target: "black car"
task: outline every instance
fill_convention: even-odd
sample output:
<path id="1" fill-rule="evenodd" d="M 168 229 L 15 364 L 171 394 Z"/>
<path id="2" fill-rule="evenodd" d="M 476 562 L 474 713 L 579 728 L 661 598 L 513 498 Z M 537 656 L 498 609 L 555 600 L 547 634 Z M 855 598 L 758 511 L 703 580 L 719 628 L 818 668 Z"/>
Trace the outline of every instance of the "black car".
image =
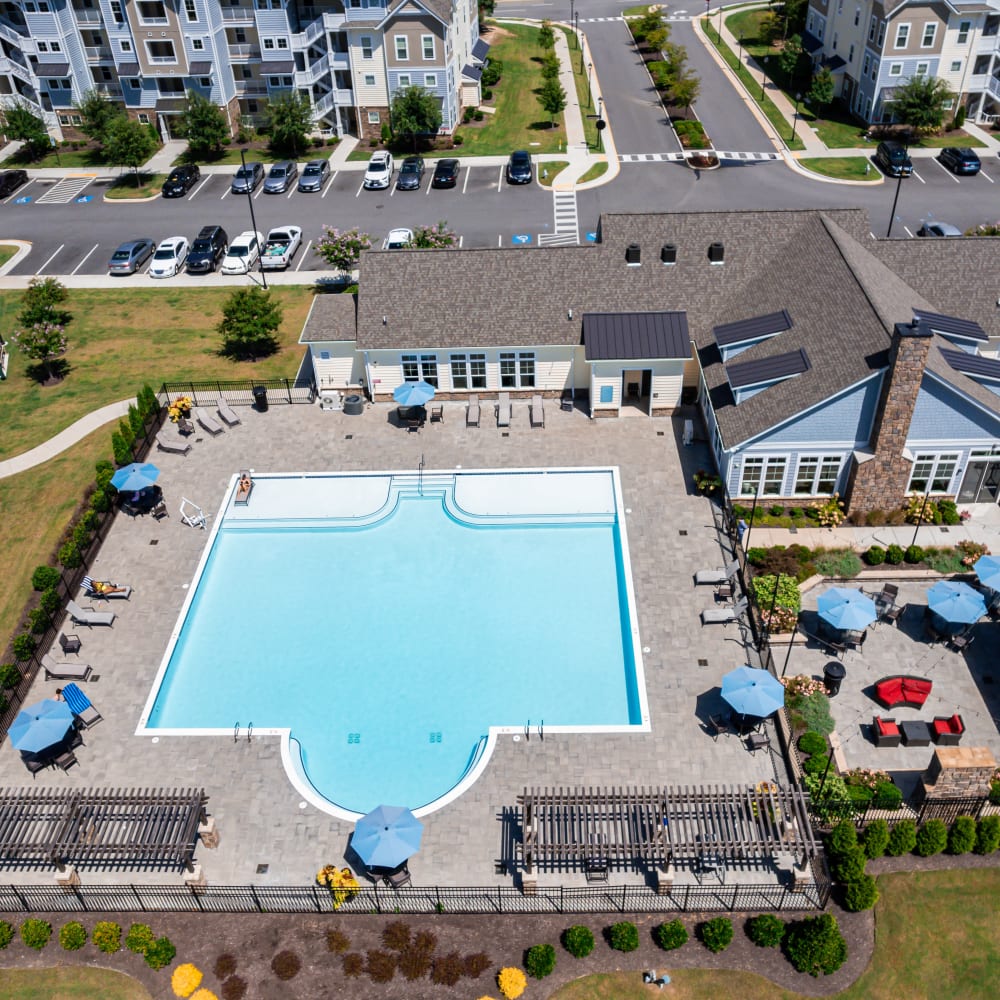
<path id="1" fill-rule="evenodd" d="M 231 194 L 244 194 L 254 191 L 264 178 L 264 167 L 262 163 L 255 161 L 240 167 L 234 176 L 231 185 Z"/>
<path id="2" fill-rule="evenodd" d="M 458 179 L 460 164 L 460 160 L 453 158 L 446 158 L 438 161 L 433 174 L 432 183 L 433 188 L 455 187 Z"/>
<path id="3" fill-rule="evenodd" d="M 186 268 L 189 273 L 206 273 L 214 271 L 218 263 L 225 254 L 228 247 L 228 237 L 226 231 L 219 225 L 209 225 L 202 228 L 193 242 L 186 261 Z"/>
<path id="4" fill-rule="evenodd" d="M 396 186 L 398 190 L 416 190 L 420 188 L 421 183 L 425 168 L 424 159 L 418 156 L 412 156 L 404 159 L 398 172 Z"/>
<path id="5" fill-rule="evenodd" d="M 22 169 L 14 169 L 0 173 L 0 198 L 6 197 L 28 181 L 28 176 L 26 171 Z"/>
<path id="6" fill-rule="evenodd" d="M 328 160 L 315 160 L 307 163 L 300 176 L 298 187 L 299 192 L 319 192 L 330 177 L 330 169 Z"/>
<path id="7" fill-rule="evenodd" d="M 533 179 L 533 172 L 530 154 L 522 149 L 511 153 L 506 169 L 506 176 L 509 184 L 530 184 Z"/>
<path id="8" fill-rule="evenodd" d="M 189 191 L 200 178 L 200 168 L 194 164 L 175 167 L 168 176 L 162 187 L 162 197 L 167 198 L 182 197 Z"/>
<path id="9" fill-rule="evenodd" d="M 881 167 L 886 174 L 893 177 L 908 177 L 912 175 L 913 169 L 912 162 L 904 145 L 895 141 L 888 140 L 879 142 L 874 158 L 875 162 Z"/>
<path id="10" fill-rule="evenodd" d="M 955 174 L 977 174 L 981 168 L 981 162 L 977 154 L 971 148 L 945 147 L 940 150 L 938 160 Z"/>

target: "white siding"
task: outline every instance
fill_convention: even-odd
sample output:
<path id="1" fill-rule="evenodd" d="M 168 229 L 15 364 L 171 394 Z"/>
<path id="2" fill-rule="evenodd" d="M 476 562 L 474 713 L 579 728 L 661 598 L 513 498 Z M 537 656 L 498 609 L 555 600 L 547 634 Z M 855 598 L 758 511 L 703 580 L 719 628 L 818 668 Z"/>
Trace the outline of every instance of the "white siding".
<path id="1" fill-rule="evenodd" d="M 362 30 L 354 29 L 347 32 L 352 66 L 354 67 L 354 86 L 355 102 L 358 107 L 375 106 L 387 106 L 389 102 L 384 58 L 382 33 L 374 27 Z M 362 48 L 360 42 L 362 36 L 370 36 L 372 44 L 372 59 L 362 59 Z M 375 86 L 365 86 L 365 76 L 369 74 L 375 74 Z"/>
<path id="2" fill-rule="evenodd" d="M 353 342 L 313 344 L 311 351 L 315 375 L 318 388 L 341 388 L 359 384 L 356 369 L 356 353 Z M 330 357 L 322 357 L 326 353 Z"/>

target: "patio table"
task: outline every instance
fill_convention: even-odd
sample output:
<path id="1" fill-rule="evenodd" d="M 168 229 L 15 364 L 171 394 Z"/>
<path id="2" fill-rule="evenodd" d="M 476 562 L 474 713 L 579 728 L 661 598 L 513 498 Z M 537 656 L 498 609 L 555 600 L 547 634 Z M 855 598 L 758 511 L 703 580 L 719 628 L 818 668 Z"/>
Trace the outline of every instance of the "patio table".
<path id="1" fill-rule="evenodd" d="M 908 720 L 902 722 L 899 727 L 902 734 L 902 741 L 904 745 L 917 747 L 928 746 L 931 741 L 931 730 L 929 724 L 921 720 Z"/>

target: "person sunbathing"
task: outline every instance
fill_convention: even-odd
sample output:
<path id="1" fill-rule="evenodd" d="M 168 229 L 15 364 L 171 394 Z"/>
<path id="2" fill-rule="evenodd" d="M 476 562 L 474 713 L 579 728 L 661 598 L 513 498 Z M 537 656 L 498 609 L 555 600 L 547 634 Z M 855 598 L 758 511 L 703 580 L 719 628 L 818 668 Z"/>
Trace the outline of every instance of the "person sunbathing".
<path id="1" fill-rule="evenodd" d="M 116 585 L 110 582 L 102 581 L 93 581 L 92 588 L 97 595 L 104 595 L 122 592 L 125 592 L 127 588 Z"/>
<path id="2" fill-rule="evenodd" d="M 239 482 L 239 491 L 242 493 L 249 493 L 252 486 L 252 481 L 247 475 L 243 475 Z"/>

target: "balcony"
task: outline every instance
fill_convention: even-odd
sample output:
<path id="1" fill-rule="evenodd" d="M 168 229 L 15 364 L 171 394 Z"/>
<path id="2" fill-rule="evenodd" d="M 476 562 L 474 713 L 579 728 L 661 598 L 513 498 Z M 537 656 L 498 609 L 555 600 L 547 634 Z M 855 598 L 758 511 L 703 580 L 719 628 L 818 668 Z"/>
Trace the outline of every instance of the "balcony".
<path id="1" fill-rule="evenodd" d="M 261 50 L 259 46 L 247 43 L 241 43 L 237 44 L 228 44 L 228 51 L 231 59 L 243 61 L 261 57 Z"/>
<path id="2" fill-rule="evenodd" d="M 330 64 L 329 55 L 324 56 L 307 65 L 304 71 L 300 71 L 295 74 L 296 80 L 299 85 L 311 85 L 321 77 L 329 72 Z"/>
<path id="3" fill-rule="evenodd" d="M 337 89 L 329 92 L 316 99 L 314 103 L 314 112 L 318 115 L 322 115 L 330 111 L 335 105 L 344 106 L 350 106 L 353 102 L 353 92 L 349 89 Z"/>
<path id="4" fill-rule="evenodd" d="M 254 80 L 250 81 L 246 80 L 235 80 L 235 89 L 238 96 L 250 96 L 265 95 L 267 92 L 267 87 L 261 82 Z"/>
<path id="5" fill-rule="evenodd" d="M 29 69 L 13 59 L 5 57 L 0 57 L 0 75 L 7 74 L 12 74 L 27 83 L 31 83 L 33 76 Z"/>
<path id="6" fill-rule="evenodd" d="M 84 49 L 87 60 L 91 62 L 95 61 L 110 60 L 113 58 L 111 47 L 103 46 L 85 46 Z"/>
<path id="7" fill-rule="evenodd" d="M 224 21 L 234 23 L 254 23 L 254 12 L 252 7 L 231 7 L 227 6 L 222 8 L 222 17 Z"/>
<path id="8" fill-rule="evenodd" d="M 1000 98 L 1000 80 L 995 76 L 990 76 L 989 81 L 989 92 L 996 97 Z"/>
<path id="9" fill-rule="evenodd" d="M 102 24 L 102 16 L 100 10 L 96 9 L 88 9 L 72 7 L 73 16 L 78 24 Z"/>
<path id="10" fill-rule="evenodd" d="M 148 56 L 148 60 L 150 64 L 163 65 L 179 65 L 179 61 L 176 55 L 167 55 L 163 56 Z"/>
<path id="11" fill-rule="evenodd" d="M 123 92 L 120 84 L 103 82 L 96 82 L 93 86 L 97 92 L 107 97 L 121 99 Z"/>

